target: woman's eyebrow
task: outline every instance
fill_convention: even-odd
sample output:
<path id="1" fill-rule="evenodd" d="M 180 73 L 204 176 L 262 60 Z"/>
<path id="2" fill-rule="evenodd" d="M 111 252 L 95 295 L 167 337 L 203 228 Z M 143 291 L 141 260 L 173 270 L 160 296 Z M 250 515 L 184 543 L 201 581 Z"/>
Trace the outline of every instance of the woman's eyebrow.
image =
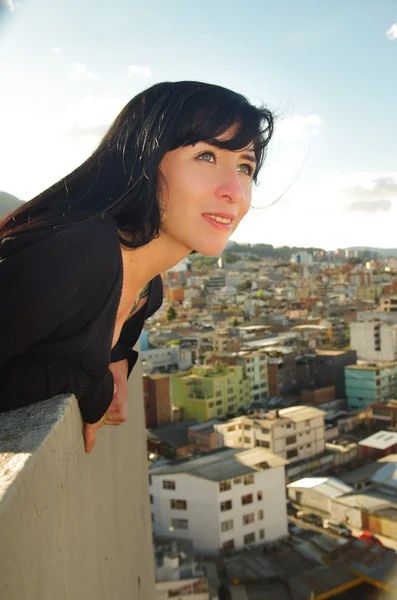
<path id="1" fill-rule="evenodd" d="M 240 157 L 251 162 L 256 165 L 257 163 L 254 152 L 250 153 L 244 152 L 246 153 L 241 154 Z"/>

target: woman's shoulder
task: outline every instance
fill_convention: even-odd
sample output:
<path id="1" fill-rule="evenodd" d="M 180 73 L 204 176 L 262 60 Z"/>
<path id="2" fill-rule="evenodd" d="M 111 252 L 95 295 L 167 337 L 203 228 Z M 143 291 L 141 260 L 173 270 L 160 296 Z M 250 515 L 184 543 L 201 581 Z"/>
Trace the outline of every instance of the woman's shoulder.
<path id="1" fill-rule="evenodd" d="M 64 254 L 65 263 L 68 261 L 68 249 L 74 249 L 73 254 L 79 256 L 85 264 L 93 260 L 106 263 L 119 260 L 120 256 L 117 228 L 114 220 L 110 217 L 90 219 L 86 221 L 71 223 L 53 228 L 37 228 L 11 236 L 0 241 L 0 259 L 10 259 L 14 263 L 26 259 L 26 254 L 47 257 L 53 253 Z"/>

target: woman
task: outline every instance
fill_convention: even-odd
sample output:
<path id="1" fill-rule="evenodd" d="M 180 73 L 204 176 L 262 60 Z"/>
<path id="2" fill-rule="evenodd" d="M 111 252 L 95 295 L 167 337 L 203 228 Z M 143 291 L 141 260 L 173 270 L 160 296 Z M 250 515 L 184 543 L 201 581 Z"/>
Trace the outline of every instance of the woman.
<path id="1" fill-rule="evenodd" d="M 118 116 L 93 154 L 73 172 L 13 213 L 0 224 L 0 412 L 13 409 L 64 393 L 73 392 L 78 399 L 83 420 L 86 452 L 92 451 L 98 429 L 104 424 L 121 424 L 126 418 L 127 379 L 138 356 L 132 349 L 140 334 L 145 320 L 159 308 L 162 302 L 161 274 L 194 250 L 205 255 L 216 255 L 222 252 L 230 236 L 250 207 L 252 183 L 256 181 L 273 129 L 273 117 L 267 109 L 253 107 L 243 96 L 218 86 L 190 81 L 157 84 L 132 99 Z"/>

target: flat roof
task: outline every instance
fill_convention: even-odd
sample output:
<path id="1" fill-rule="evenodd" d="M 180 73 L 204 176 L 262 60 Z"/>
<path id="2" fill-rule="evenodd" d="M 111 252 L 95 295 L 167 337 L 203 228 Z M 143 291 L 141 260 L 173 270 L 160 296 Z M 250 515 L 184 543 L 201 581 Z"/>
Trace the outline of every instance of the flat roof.
<path id="1" fill-rule="evenodd" d="M 150 474 L 155 475 L 189 474 L 196 477 L 218 482 L 252 473 L 259 472 L 267 468 L 272 468 L 286 465 L 288 461 L 260 447 L 248 450 L 235 448 L 223 447 L 204 454 L 172 461 L 170 460 L 162 460 L 160 464 L 153 463 L 149 468 Z"/>
<path id="2" fill-rule="evenodd" d="M 326 350 L 316 349 L 316 355 L 334 356 L 338 356 L 344 354 L 345 354 L 350 351 L 342 350 Z"/>
<path id="3" fill-rule="evenodd" d="M 280 417 L 289 419 L 295 422 L 299 422 L 305 420 L 307 420 L 326 415 L 325 411 L 314 407 L 304 405 L 302 406 L 293 406 L 287 408 L 279 409 L 279 413 Z"/>
<path id="4" fill-rule="evenodd" d="M 386 431 L 382 430 L 358 442 L 359 445 L 381 450 L 385 450 L 397 444 L 397 432 Z"/>
<path id="5" fill-rule="evenodd" d="M 349 365 L 344 367 L 345 369 L 366 370 L 379 370 L 390 367 L 395 366 L 397 366 L 397 361 L 392 362 L 386 361 L 377 363 L 373 362 L 360 364 Z"/>

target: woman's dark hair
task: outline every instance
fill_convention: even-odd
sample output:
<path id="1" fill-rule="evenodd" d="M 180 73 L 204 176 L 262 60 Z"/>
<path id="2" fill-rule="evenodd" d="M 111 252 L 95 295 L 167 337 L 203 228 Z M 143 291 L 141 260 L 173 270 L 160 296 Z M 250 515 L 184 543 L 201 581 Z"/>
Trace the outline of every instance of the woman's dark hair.
<path id="1" fill-rule="evenodd" d="M 218 147 L 233 150 L 240 150 L 253 143 L 257 166 L 254 176 L 255 183 L 265 157 L 266 149 L 273 132 L 273 117 L 269 109 L 252 106 L 244 96 L 219 86 L 191 81 L 159 83 L 134 97 L 119 114 L 97 148 L 88 159 L 68 175 L 19 208 L 0 223 L 0 238 L 43 228 L 54 228 L 74 222 L 80 222 L 108 214 L 113 216 L 120 232 L 120 241 L 126 246 L 131 248 L 145 245 L 158 235 L 161 221 L 161 214 L 157 198 L 157 189 L 159 166 L 165 154 L 172 150 L 204 141 Z M 228 130 L 235 125 L 232 137 L 222 142 L 216 139 Z"/>

